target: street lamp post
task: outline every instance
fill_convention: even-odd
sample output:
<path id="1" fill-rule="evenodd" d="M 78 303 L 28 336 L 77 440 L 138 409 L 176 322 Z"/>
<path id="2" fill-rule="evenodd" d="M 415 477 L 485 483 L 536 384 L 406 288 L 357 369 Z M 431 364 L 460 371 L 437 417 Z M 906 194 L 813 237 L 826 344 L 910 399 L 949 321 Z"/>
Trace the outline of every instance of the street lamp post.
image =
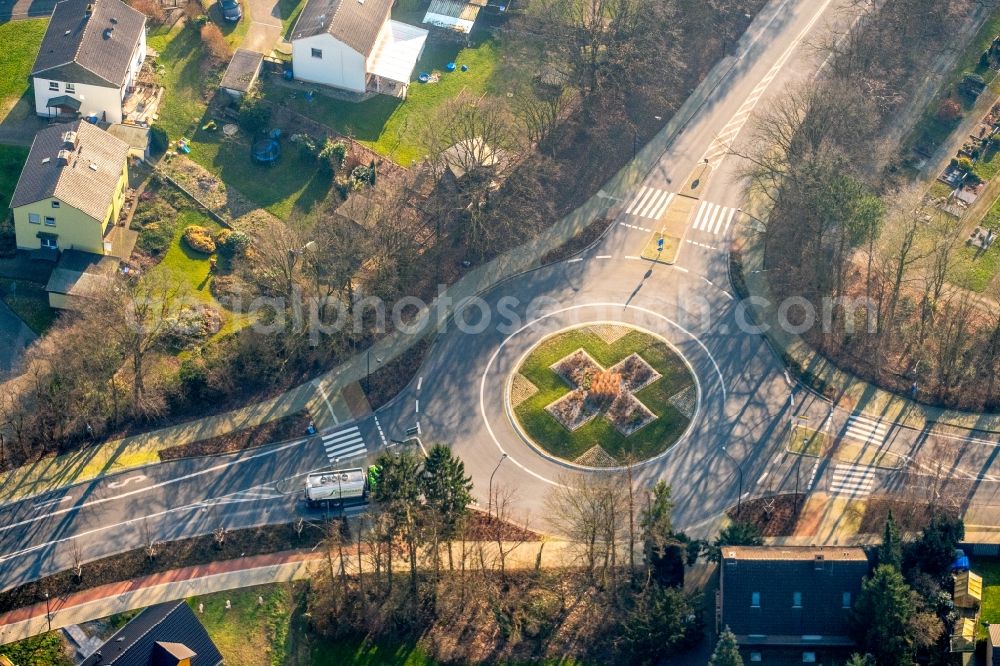
<path id="1" fill-rule="evenodd" d="M 51 621 L 50 598 L 50 594 L 45 591 L 46 613 L 47 625 L 49 634 L 52 630 Z"/>
<path id="2" fill-rule="evenodd" d="M 741 463 L 728 452 L 726 447 L 724 446 L 720 448 L 726 456 L 736 465 L 738 472 L 739 486 L 737 506 L 737 517 L 741 516 L 741 503 L 743 491 L 742 492 L 743 484 L 743 472 Z"/>
<path id="3" fill-rule="evenodd" d="M 337 468 L 338 492 L 338 497 L 340 508 L 341 515 L 343 516 L 344 510 L 344 505 L 342 493 L 342 475 L 339 471 L 339 463 L 340 459 L 338 457 L 334 459 L 335 468 Z"/>
<path id="4" fill-rule="evenodd" d="M 488 490 L 488 516 L 492 517 L 492 488 L 494 476 L 504 460 L 508 457 L 508 453 L 503 453 L 490 476 Z"/>

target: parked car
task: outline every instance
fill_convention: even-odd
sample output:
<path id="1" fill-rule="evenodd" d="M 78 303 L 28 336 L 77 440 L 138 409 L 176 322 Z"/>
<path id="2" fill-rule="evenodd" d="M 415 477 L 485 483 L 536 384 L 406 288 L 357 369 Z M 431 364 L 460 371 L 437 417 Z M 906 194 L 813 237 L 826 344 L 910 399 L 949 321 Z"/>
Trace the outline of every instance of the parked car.
<path id="1" fill-rule="evenodd" d="M 220 0 L 224 20 L 235 23 L 241 19 L 243 15 L 239 0 Z"/>

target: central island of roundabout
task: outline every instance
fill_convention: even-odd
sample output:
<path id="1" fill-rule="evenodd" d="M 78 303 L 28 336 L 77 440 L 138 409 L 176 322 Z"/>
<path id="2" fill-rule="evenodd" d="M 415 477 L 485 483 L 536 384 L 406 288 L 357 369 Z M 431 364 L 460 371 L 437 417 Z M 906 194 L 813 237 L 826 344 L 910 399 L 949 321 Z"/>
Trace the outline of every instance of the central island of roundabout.
<path id="1" fill-rule="evenodd" d="M 514 424 L 523 438 L 546 455 L 578 466 L 597 468 L 617 467 L 652 459 L 667 451 L 684 435 L 698 408 L 699 392 L 693 371 L 677 350 L 668 341 L 638 328 L 623 324 L 595 323 L 562 330 L 546 337 L 528 351 L 510 377 L 506 395 Z"/>

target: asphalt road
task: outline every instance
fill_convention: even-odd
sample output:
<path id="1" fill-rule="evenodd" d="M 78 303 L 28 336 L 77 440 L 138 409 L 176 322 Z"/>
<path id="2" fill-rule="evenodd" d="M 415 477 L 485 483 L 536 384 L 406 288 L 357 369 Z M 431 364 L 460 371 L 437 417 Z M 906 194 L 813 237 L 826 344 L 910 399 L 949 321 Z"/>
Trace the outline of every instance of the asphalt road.
<path id="1" fill-rule="evenodd" d="M 675 524 L 697 535 L 712 532 L 723 510 L 742 496 L 802 488 L 846 489 L 859 494 L 904 483 L 899 469 L 840 469 L 834 460 L 803 470 L 802 458 L 783 453 L 790 423 L 807 421 L 832 434 L 871 429 L 870 442 L 900 450 L 918 471 L 933 472 L 923 451 L 940 435 L 918 433 L 876 422 L 867 426 L 808 393 L 796 391 L 762 337 L 746 330 L 747 315 L 730 290 L 727 249 L 735 226 L 743 223 L 738 158 L 726 155 L 727 147 L 741 136 L 753 110 L 782 94 L 784 86 L 811 81 L 822 65 L 809 45 L 833 27 L 841 31 L 855 19 L 834 0 L 774 0 L 764 9 L 735 48 L 734 66 L 635 191 L 620 204 L 624 211 L 598 245 L 573 259 L 512 278 L 483 296 L 493 313 L 505 313 L 474 334 L 462 331 L 454 321 L 437 341 L 419 376 L 392 403 L 373 416 L 316 437 L 227 456 L 166 463 L 105 478 L 0 507 L 0 591 L 72 565 L 77 551 L 85 561 L 140 546 L 149 538 L 164 540 L 229 528 L 282 522 L 307 513 L 299 499 L 304 473 L 333 464 L 357 465 L 419 424 L 422 440 L 449 442 L 474 478 L 478 500 L 485 505 L 490 476 L 496 468 L 495 483 L 515 490 L 518 510 L 536 528 L 559 531 L 547 517 L 546 499 L 554 487 L 582 471 L 540 455 L 517 435 L 506 412 L 504 394 L 507 378 L 525 352 L 543 336 L 570 325 L 598 321 L 625 322 L 643 327 L 670 341 L 688 360 L 699 382 L 699 409 L 685 437 L 665 454 L 638 467 L 635 475 L 643 484 L 662 479 L 674 485 Z M 675 266 L 638 259 L 668 195 L 684 189 L 692 172 L 703 177 Z M 978 496 L 989 502 L 999 486 L 988 470 L 997 449 L 994 441 L 973 441 L 967 460 L 956 461 L 946 477 L 972 476 Z M 478 309 L 466 314 L 467 329 L 480 322 Z"/>

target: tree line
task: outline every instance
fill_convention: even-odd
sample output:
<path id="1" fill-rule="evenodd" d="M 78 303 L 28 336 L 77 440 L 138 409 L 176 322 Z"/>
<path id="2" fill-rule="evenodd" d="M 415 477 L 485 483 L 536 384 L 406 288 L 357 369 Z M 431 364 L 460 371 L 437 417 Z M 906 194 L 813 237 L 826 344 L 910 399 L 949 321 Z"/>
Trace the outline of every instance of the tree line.
<path id="1" fill-rule="evenodd" d="M 821 79 L 811 85 L 793 86 L 754 121 L 751 139 L 735 151 L 747 159 L 744 170 L 751 196 L 761 203 L 767 222 L 763 235 L 768 281 L 778 297 L 804 297 L 820 312 L 829 312 L 827 325 L 815 324 L 803 337 L 842 367 L 882 386 L 938 404 L 971 409 L 995 408 L 1000 398 L 995 378 L 1000 367 L 1000 319 L 991 304 L 1000 294 L 987 292 L 982 299 L 952 282 L 962 239 L 962 221 L 930 204 L 921 189 L 911 184 L 894 140 L 918 119 L 920 111 L 907 105 L 935 56 L 955 45 L 947 26 L 958 24 L 978 8 L 971 0 L 943 4 L 929 0 L 890 0 L 884 3 L 856 3 L 865 11 L 849 35 L 836 35 L 818 54 L 830 59 Z"/>

